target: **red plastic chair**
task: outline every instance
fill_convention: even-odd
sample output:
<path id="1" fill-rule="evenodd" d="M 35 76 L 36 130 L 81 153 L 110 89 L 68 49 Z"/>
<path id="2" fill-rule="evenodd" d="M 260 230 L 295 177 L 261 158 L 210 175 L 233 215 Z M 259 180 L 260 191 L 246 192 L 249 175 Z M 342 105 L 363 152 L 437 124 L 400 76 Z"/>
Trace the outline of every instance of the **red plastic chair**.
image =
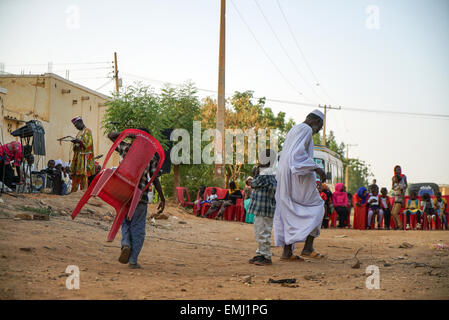
<path id="1" fill-rule="evenodd" d="M 184 187 L 176 187 L 178 204 L 179 203 L 180 203 L 182 207 L 191 206 L 195 205 L 194 204 L 194 203 L 190 201 L 190 197 L 188 191 L 188 189 Z M 187 198 L 187 201 L 184 199 Z M 185 195 L 186 193 L 186 197 Z"/>
<path id="2" fill-rule="evenodd" d="M 242 199 L 236 199 L 236 205 L 227 208 L 231 208 L 233 212 L 235 212 L 235 220 L 241 222 L 245 222 L 246 214 L 244 206 L 244 200 Z M 233 218 L 232 220 L 234 220 Z"/>
<path id="3" fill-rule="evenodd" d="M 354 205 L 361 200 L 359 198 L 355 193 L 353 197 L 354 209 L 354 213 L 353 228 L 356 229 L 365 230 L 366 228 L 367 214 L 367 209 L 366 204 L 364 204 L 360 206 Z"/>
<path id="4" fill-rule="evenodd" d="M 143 131 L 135 129 L 127 129 L 122 132 L 110 149 L 105 159 L 102 170 L 97 175 L 80 200 L 72 213 L 72 220 L 76 217 L 82 208 L 87 202 L 91 196 L 97 196 L 115 208 L 116 215 L 107 239 L 108 242 L 112 242 L 121 226 L 126 215 L 131 219 L 137 206 L 142 194 L 151 184 L 156 177 L 162 166 L 165 156 L 162 147 L 157 140 L 147 133 Z M 134 134 L 135 138 L 131 146 L 124 159 L 116 169 L 105 168 L 106 164 L 120 142 L 129 135 Z M 142 175 L 155 153 L 158 153 L 159 157 L 158 165 L 149 182 L 142 191 L 138 186 Z"/>
<path id="5" fill-rule="evenodd" d="M 217 198 L 218 200 L 222 200 L 225 198 L 226 194 L 228 191 L 227 189 L 217 188 Z M 201 208 L 201 215 L 204 216 L 205 214 L 209 209 L 211 205 L 210 203 L 204 203 Z M 207 187 L 205 191 L 205 195 L 206 197 L 210 195 L 213 188 L 214 187 Z M 208 217 L 208 218 L 213 219 L 216 217 L 219 211 L 219 209 L 215 210 L 217 211 L 211 213 Z M 229 207 L 225 210 L 227 210 L 231 207 Z"/>
<path id="6" fill-rule="evenodd" d="M 331 215 L 330 218 L 330 223 L 329 227 L 332 228 L 336 228 L 336 223 L 338 215 L 336 211 L 337 210 L 334 210 Z"/>

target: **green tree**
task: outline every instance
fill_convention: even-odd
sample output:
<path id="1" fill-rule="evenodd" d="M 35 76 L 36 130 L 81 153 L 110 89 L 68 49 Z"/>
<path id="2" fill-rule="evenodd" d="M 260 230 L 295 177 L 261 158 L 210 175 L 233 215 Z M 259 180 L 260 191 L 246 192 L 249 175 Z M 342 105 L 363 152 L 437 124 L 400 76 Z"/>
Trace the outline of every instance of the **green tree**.
<path id="1" fill-rule="evenodd" d="M 200 107 L 200 101 L 197 95 L 197 90 L 192 82 L 187 82 L 180 87 L 174 88 L 166 85 L 162 90 L 160 96 L 160 102 L 163 109 L 163 113 L 165 118 L 164 121 L 165 126 L 172 129 L 186 129 L 189 133 L 190 137 L 193 137 L 193 126 L 194 116 L 199 113 Z M 180 166 L 187 166 L 184 164 L 173 164 L 173 193 L 175 193 L 177 187 L 181 186 L 181 177 Z M 190 158 L 192 158 L 192 140 L 191 143 L 191 151 Z M 169 185 L 165 184 L 167 190 Z"/>
<path id="2" fill-rule="evenodd" d="M 165 147 L 168 141 L 162 136 L 162 130 L 167 128 L 164 115 L 164 109 L 160 102 L 160 98 L 151 87 L 147 87 L 137 85 L 125 87 L 120 94 L 115 96 L 113 100 L 106 102 L 107 107 L 102 125 L 106 133 L 116 130 L 121 131 L 130 128 L 137 128 L 144 127 L 150 130 L 152 136 L 156 138 Z M 119 122 L 115 127 L 111 122 Z"/>
<path id="3" fill-rule="evenodd" d="M 365 162 L 361 160 L 357 159 L 349 159 L 349 188 L 348 192 L 352 193 L 352 194 L 356 193 L 359 187 L 363 186 L 367 187 L 369 183 L 368 181 L 372 175 L 370 171 L 370 166 Z"/>
<path id="4" fill-rule="evenodd" d="M 135 128 L 144 127 L 148 129 L 153 137 L 157 139 L 166 150 L 169 144 L 169 139 L 163 135 L 164 130 L 180 128 L 186 129 L 192 137 L 194 115 L 198 113 L 200 108 L 200 102 L 197 96 L 197 91 L 193 83 L 187 82 L 178 88 L 173 88 L 166 86 L 162 89 L 160 93 L 156 93 L 153 88 L 139 84 L 126 87 L 111 101 L 107 102 L 107 107 L 103 123 L 106 133 L 116 130 L 121 131 L 128 128 Z M 174 194 L 174 189 L 180 185 L 180 170 L 179 165 L 174 165 L 173 173 L 164 176 L 161 178 L 162 186 L 166 195 L 170 196 Z M 110 122 L 118 122 L 119 124 L 115 126 Z M 163 183 L 167 181 L 171 181 L 171 183 Z"/>
<path id="5" fill-rule="evenodd" d="M 279 134 L 279 141 L 280 145 L 284 141 L 286 133 L 295 124 L 291 118 L 286 124 L 285 119 L 285 112 L 279 112 L 276 116 L 270 108 L 265 106 L 266 98 L 261 98 L 255 99 L 253 96 L 253 91 L 248 90 L 243 92 L 236 91 L 229 101 L 230 107 L 226 108 L 226 112 L 225 129 L 240 129 L 244 131 L 248 129 L 252 129 L 256 131 L 259 129 L 277 129 Z M 250 175 L 253 165 L 246 164 L 248 159 L 247 139 L 245 139 L 245 159 L 244 163 L 235 163 L 231 165 L 226 165 L 226 181 L 229 182 L 231 180 L 238 181 L 240 177 Z M 203 103 L 199 120 L 202 120 L 202 129 L 215 128 L 216 116 L 216 101 L 210 98 L 206 98 Z M 236 142 L 234 142 L 234 147 L 236 146 Z"/>

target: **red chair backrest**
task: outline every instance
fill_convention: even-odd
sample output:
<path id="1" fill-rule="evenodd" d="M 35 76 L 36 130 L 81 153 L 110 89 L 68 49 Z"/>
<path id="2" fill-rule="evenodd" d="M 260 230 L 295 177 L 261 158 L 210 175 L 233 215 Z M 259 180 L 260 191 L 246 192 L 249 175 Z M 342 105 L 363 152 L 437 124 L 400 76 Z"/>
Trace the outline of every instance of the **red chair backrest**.
<path id="1" fill-rule="evenodd" d="M 106 193 L 109 197 L 113 197 L 116 201 L 123 202 L 129 200 L 133 193 L 135 188 L 138 184 L 143 173 L 156 152 L 159 156 L 158 167 L 144 190 L 149 187 L 156 177 L 164 161 L 165 156 L 162 148 L 158 141 L 146 132 L 136 129 L 128 129 L 123 131 L 121 135 L 116 140 L 106 156 L 103 166 L 104 169 L 108 161 L 118 145 L 129 135 L 134 134 L 135 138 L 128 152 L 117 168 L 102 189 L 100 193 Z M 147 152 L 142 152 L 143 149 Z"/>
<path id="2" fill-rule="evenodd" d="M 228 190 L 226 189 L 215 187 L 216 188 L 217 192 L 216 191 L 217 197 L 217 199 L 221 200 L 224 199 Z M 204 199 L 205 199 L 212 194 L 212 190 L 214 187 L 207 187 L 205 190 L 204 195 Z"/>
<path id="3" fill-rule="evenodd" d="M 176 187 L 177 194 L 177 198 L 178 202 L 182 204 L 183 206 L 186 202 L 184 196 L 184 192 L 186 193 L 187 197 L 187 202 L 190 202 L 190 197 L 187 188 L 183 187 Z"/>

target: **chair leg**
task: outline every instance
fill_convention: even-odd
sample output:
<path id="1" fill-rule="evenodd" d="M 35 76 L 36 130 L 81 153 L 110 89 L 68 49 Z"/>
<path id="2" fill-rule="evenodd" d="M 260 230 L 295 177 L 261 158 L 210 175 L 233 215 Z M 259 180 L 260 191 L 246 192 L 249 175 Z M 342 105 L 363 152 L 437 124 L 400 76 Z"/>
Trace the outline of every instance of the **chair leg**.
<path id="1" fill-rule="evenodd" d="M 122 224 L 124 219 L 125 219 L 126 215 L 129 210 L 129 206 L 128 205 L 124 205 L 118 210 L 110 231 L 108 235 L 107 242 L 112 242 L 115 238 L 116 235 Z"/>
<path id="2" fill-rule="evenodd" d="M 113 173 L 115 171 L 112 169 L 105 169 L 101 175 L 101 177 L 100 179 L 93 190 L 92 193 L 93 196 L 97 196 L 101 190 L 104 186 L 107 181 Z"/>
<path id="3" fill-rule="evenodd" d="M 138 189 L 140 188 L 135 188 L 134 193 L 127 215 L 130 220 L 132 219 L 134 212 L 135 211 L 142 194 L 142 190 Z"/>
<path id="4" fill-rule="evenodd" d="M 102 175 L 100 172 L 94 179 L 82 197 L 73 211 L 71 216 L 73 220 L 76 217 L 82 208 L 87 202 L 91 196 L 92 194 L 92 192 L 96 185 L 98 181 Z"/>

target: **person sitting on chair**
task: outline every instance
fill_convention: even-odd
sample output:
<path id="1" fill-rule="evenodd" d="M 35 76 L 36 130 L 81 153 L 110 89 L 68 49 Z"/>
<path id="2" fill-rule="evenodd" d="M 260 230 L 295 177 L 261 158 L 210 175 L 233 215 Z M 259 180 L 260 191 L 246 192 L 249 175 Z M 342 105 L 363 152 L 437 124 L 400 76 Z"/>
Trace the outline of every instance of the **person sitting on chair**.
<path id="1" fill-rule="evenodd" d="M 411 198 L 407 201 L 406 208 L 404 212 L 406 216 L 406 230 L 410 230 L 410 216 L 411 214 L 415 215 L 416 213 L 417 221 L 417 229 L 420 229 L 421 225 L 421 216 L 422 212 L 421 212 L 419 204 L 419 200 L 415 197 L 417 197 L 415 190 L 411 193 Z"/>

